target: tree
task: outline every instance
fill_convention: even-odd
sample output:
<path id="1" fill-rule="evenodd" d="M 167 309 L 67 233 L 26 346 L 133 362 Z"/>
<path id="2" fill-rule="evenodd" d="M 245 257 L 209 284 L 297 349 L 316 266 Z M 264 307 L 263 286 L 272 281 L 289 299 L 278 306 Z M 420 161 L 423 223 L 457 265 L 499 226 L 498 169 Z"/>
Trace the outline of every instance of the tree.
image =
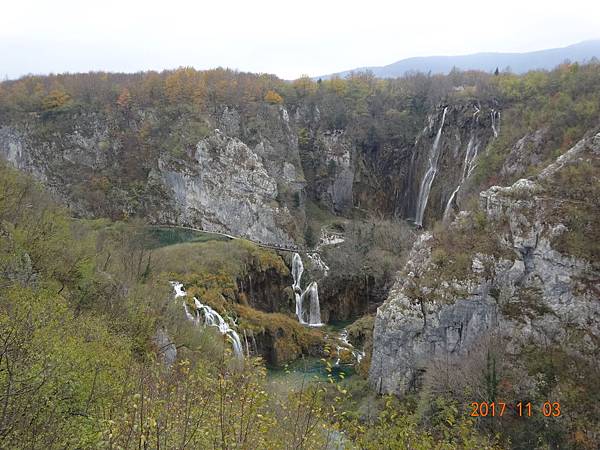
<path id="1" fill-rule="evenodd" d="M 118 106 L 124 109 L 125 109 L 129 108 L 131 101 L 131 95 L 128 89 L 127 88 L 123 88 L 116 102 Z"/>
<path id="2" fill-rule="evenodd" d="M 312 226 L 311 225 L 307 225 L 304 234 L 304 238 L 306 246 L 311 248 L 315 246 L 317 243 L 317 239 L 316 234 Z"/>
<path id="3" fill-rule="evenodd" d="M 62 88 L 58 88 L 53 90 L 43 99 L 42 106 L 44 110 L 50 110 L 62 107 L 66 105 L 70 100 L 69 94 L 65 92 Z"/>
<path id="4" fill-rule="evenodd" d="M 283 103 L 283 99 L 281 95 L 280 95 L 276 92 L 272 90 L 269 90 L 266 94 L 264 98 L 265 101 L 272 104 L 281 104 Z"/>

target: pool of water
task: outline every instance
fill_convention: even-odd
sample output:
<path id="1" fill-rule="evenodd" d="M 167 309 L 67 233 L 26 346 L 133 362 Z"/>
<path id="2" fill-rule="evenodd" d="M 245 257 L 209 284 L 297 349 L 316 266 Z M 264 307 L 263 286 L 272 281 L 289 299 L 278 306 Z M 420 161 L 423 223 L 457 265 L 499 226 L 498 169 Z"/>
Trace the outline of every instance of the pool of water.
<path id="1" fill-rule="evenodd" d="M 331 360 L 332 367 L 328 371 L 326 363 L 322 359 L 314 357 L 305 357 L 297 360 L 282 368 L 273 369 L 268 369 L 268 377 L 271 383 L 283 383 L 291 390 L 302 387 L 309 383 L 320 381 L 327 381 L 329 373 L 335 381 L 346 379 L 354 375 L 355 371 L 353 365 L 341 365 L 335 366 Z"/>

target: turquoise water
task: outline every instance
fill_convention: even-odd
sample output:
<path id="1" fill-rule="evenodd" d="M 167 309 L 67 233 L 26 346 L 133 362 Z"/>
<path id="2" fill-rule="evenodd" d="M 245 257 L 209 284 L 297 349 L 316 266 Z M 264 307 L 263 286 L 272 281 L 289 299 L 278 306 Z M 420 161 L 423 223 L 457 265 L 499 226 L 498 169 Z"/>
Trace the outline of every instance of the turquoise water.
<path id="1" fill-rule="evenodd" d="M 346 365 L 333 366 L 333 362 L 331 361 L 332 366 L 328 372 L 326 363 L 322 359 L 314 357 L 305 357 L 293 362 L 283 368 L 271 369 L 268 370 L 268 376 L 271 381 L 280 382 L 284 382 L 291 388 L 310 382 L 321 381 L 327 381 L 329 373 L 335 381 L 349 378 L 355 374 L 354 366 Z"/>

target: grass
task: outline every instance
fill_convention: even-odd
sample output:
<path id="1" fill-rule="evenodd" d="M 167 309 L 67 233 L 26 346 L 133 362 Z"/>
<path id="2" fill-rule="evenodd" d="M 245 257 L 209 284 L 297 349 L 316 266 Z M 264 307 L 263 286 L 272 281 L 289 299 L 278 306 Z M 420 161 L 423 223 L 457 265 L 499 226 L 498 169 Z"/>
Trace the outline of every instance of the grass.
<path id="1" fill-rule="evenodd" d="M 211 241 L 226 241 L 230 239 L 227 237 L 212 233 L 207 233 L 183 228 L 165 227 L 149 227 L 149 233 L 152 239 L 151 248 L 158 248 L 183 243 L 199 243 Z"/>

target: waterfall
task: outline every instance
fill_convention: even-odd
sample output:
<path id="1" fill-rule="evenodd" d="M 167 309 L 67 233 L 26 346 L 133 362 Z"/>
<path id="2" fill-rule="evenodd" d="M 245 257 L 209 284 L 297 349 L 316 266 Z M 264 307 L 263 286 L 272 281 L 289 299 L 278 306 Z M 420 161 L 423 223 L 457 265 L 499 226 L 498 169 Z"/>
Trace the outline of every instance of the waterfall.
<path id="1" fill-rule="evenodd" d="M 493 108 L 490 113 L 491 117 L 492 129 L 494 136 L 494 137 L 498 137 L 499 129 L 500 112 L 496 111 Z"/>
<path id="2" fill-rule="evenodd" d="M 339 366 L 341 359 L 341 353 L 345 351 L 351 354 L 356 363 L 360 363 L 365 354 L 364 351 L 359 350 L 354 347 L 349 341 L 348 330 L 344 328 L 340 333 L 338 337 L 339 343 L 336 350 L 338 355 L 335 364 L 337 366 Z"/>
<path id="3" fill-rule="evenodd" d="M 298 319 L 301 324 L 306 324 L 306 323 L 303 319 L 303 313 L 302 309 L 303 301 L 303 294 L 299 294 L 298 292 L 295 292 L 295 309 L 296 315 Z"/>
<path id="4" fill-rule="evenodd" d="M 292 261 L 292 274 L 294 282 L 293 286 L 294 290 L 300 289 L 300 285 L 301 277 L 303 273 L 304 269 L 301 257 L 298 253 L 294 253 Z"/>
<path id="5" fill-rule="evenodd" d="M 444 211 L 443 218 L 444 221 L 448 220 L 455 197 L 464 182 L 471 174 L 475 167 L 474 161 L 478 153 L 478 144 L 474 144 L 475 138 L 472 129 L 470 138 L 465 152 L 465 156 L 461 178 L 459 183 L 455 190 L 451 194 Z"/>
<path id="6" fill-rule="evenodd" d="M 441 123 L 432 146 L 429 156 L 429 167 L 423 178 L 420 188 L 417 203 L 417 208 L 415 218 L 415 222 L 418 226 L 422 226 L 423 218 L 431 187 L 437 171 L 437 165 L 439 157 L 439 153 L 438 149 L 442 131 L 443 128 L 448 107 L 444 107 Z"/>
<path id="7" fill-rule="evenodd" d="M 318 284 L 314 281 L 307 287 L 308 295 L 310 296 L 309 311 L 309 325 L 314 326 L 320 326 L 323 324 L 321 323 L 320 306 L 318 292 Z"/>
<path id="8" fill-rule="evenodd" d="M 295 297 L 296 315 L 300 323 L 304 323 L 302 316 L 302 300 L 301 283 L 301 279 L 304 269 L 301 257 L 298 253 L 294 253 L 292 260 L 292 264 L 293 288 Z"/>
<path id="9" fill-rule="evenodd" d="M 295 311 L 300 323 L 311 326 L 322 326 L 321 320 L 319 299 L 318 294 L 318 286 L 315 281 L 311 282 L 306 289 L 302 292 L 300 283 L 302 274 L 304 269 L 300 255 L 295 253 L 292 260 L 292 265 L 293 287 L 295 298 Z M 310 298 L 308 304 L 305 302 L 305 298 Z"/>
<path id="10" fill-rule="evenodd" d="M 323 272 L 324 276 L 328 276 L 329 268 L 318 253 L 308 253 L 307 256 L 313 263 L 315 266 L 319 268 L 321 272 Z"/>
<path id="11" fill-rule="evenodd" d="M 232 345 L 233 351 L 237 358 L 243 358 L 243 349 L 239 335 L 225 320 L 220 314 L 209 306 L 201 303 L 199 299 L 194 296 L 195 316 L 191 313 L 185 300 L 183 304 L 186 317 L 199 326 L 201 317 L 204 316 L 204 324 L 207 326 L 213 326 L 217 328 L 222 335 L 225 335 Z M 172 281 L 171 284 L 175 292 L 175 298 L 183 297 L 187 296 L 182 283 Z"/>

